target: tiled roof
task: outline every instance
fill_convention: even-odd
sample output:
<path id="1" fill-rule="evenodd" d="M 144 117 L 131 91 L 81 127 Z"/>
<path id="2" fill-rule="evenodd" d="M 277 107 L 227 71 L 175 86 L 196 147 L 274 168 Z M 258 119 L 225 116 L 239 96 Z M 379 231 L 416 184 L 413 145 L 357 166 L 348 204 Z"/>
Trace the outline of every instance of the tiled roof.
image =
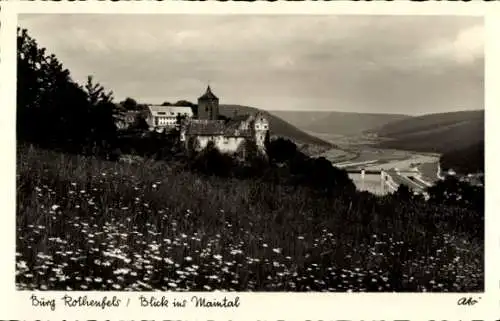
<path id="1" fill-rule="evenodd" d="M 189 106 L 169 106 L 153 105 L 149 105 L 148 108 L 150 112 L 153 116 L 165 117 L 169 116 L 172 117 L 176 117 L 177 113 L 182 115 L 186 114 L 191 117 L 193 116 L 192 108 Z"/>
<path id="2" fill-rule="evenodd" d="M 191 135 L 223 135 L 224 131 L 225 124 L 223 120 L 191 120 L 186 123 L 186 134 Z"/>
<path id="3" fill-rule="evenodd" d="M 213 94 L 211 90 L 210 86 L 208 86 L 206 91 L 203 95 L 198 98 L 200 100 L 217 99 L 218 101 L 218 97 Z"/>
<path id="4" fill-rule="evenodd" d="M 226 124 L 224 132 L 224 136 L 237 137 L 250 137 L 252 132 L 248 129 L 241 129 L 240 126 L 241 122 L 228 122 L 230 123 Z"/>
<path id="5" fill-rule="evenodd" d="M 212 136 L 242 137 L 251 137 L 251 131 L 247 129 L 240 129 L 241 121 L 232 121 L 226 122 L 222 120 L 191 120 L 186 123 L 186 134 L 189 135 Z"/>

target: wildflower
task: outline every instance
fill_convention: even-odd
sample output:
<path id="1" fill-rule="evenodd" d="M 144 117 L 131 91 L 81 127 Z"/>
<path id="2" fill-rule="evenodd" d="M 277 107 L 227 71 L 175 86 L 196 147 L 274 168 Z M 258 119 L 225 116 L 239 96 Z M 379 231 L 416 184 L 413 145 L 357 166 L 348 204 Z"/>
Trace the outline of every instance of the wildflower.
<path id="1" fill-rule="evenodd" d="M 51 209 L 54 211 L 58 209 L 60 206 L 55 204 L 53 205 L 52 205 Z"/>
<path id="2" fill-rule="evenodd" d="M 274 252 L 278 254 L 280 254 L 282 250 L 281 248 L 274 248 L 273 251 Z"/>
<path id="3" fill-rule="evenodd" d="M 115 275 L 124 274 L 128 274 L 130 271 L 130 269 L 125 268 L 121 268 L 119 269 L 118 269 L 113 272 Z"/>
<path id="4" fill-rule="evenodd" d="M 27 265 L 25 261 L 20 261 L 17 263 L 17 267 L 20 269 L 28 269 Z"/>

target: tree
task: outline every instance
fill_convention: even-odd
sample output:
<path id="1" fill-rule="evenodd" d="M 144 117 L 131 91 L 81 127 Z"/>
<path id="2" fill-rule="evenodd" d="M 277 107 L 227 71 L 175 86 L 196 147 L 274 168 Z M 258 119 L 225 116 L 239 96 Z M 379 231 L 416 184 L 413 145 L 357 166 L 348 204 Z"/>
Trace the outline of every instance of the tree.
<path id="1" fill-rule="evenodd" d="M 202 152 L 198 155 L 196 157 L 192 165 L 194 169 L 205 174 L 209 175 L 213 175 L 226 177 L 231 175 L 234 169 L 235 164 L 235 160 L 229 155 L 220 153 L 220 152 L 212 141 L 210 141 Z"/>
<path id="2" fill-rule="evenodd" d="M 186 115 L 177 114 L 176 119 L 176 128 L 179 129 L 182 125 L 182 124 L 187 117 Z"/>
<path id="3" fill-rule="evenodd" d="M 270 132 L 271 131 L 267 130 L 265 136 L 264 142 L 264 146 L 266 150 L 266 153 L 269 149 L 270 143 L 271 142 L 270 137 Z"/>
<path id="4" fill-rule="evenodd" d="M 306 177 L 306 183 L 311 186 L 328 192 L 339 191 L 353 192 L 355 188 L 354 184 L 345 170 L 339 169 L 333 166 L 330 161 L 323 157 L 306 160 L 309 158 L 305 155 L 298 160 L 295 171 L 302 169 L 302 175 Z"/>
<path id="5" fill-rule="evenodd" d="M 140 113 L 136 115 L 135 124 L 135 128 L 139 130 L 144 131 L 149 130 L 149 125 L 146 120 L 146 118 Z"/>
<path id="6" fill-rule="evenodd" d="M 124 107 L 124 109 L 130 111 L 137 110 L 139 106 L 138 105 L 137 101 L 129 97 L 128 96 L 125 100 L 120 103 L 120 105 Z"/>
<path id="7" fill-rule="evenodd" d="M 294 157 L 297 152 L 297 147 L 292 141 L 280 137 L 280 138 L 274 140 L 267 144 L 267 153 L 270 159 L 271 160 L 278 163 L 282 163 L 290 160 Z"/>
<path id="8" fill-rule="evenodd" d="M 437 182 L 435 185 L 428 188 L 429 200 L 432 203 L 444 205 L 451 205 L 474 209 L 481 212 L 484 211 L 484 187 L 478 186 L 473 186 L 466 182 L 463 182 L 452 176 L 448 176 L 445 180 Z"/>
<path id="9" fill-rule="evenodd" d="M 91 119 L 89 121 L 91 143 L 100 145 L 100 147 L 104 147 L 108 144 L 112 142 L 116 134 L 116 126 L 114 125 L 115 107 L 112 101 L 113 99 L 112 92 L 105 92 L 104 88 L 99 84 L 94 84 L 92 76 L 88 76 L 87 82 L 85 86 L 85 91 L 87 95 L 87 100 L 89 104 L 89 115 Z"/>
<path id="10" fill-rule="evenodd" d="M 114 123 L 115 107 L 112 101 L 112 93 L 106 93 L 103 87 L 93 83 L 91 76 L 83 88 L 72 80 L 68 70 L 64 69 L 62 65 L 53 54 L 47 56 L 45 48 L 40 48 L 34 39 L 29 36 L 27 30 L 18 28 L 17 41 L 17 64 L 18 70 L 17 93 L 17 138 L 21 141 L 27 141 L 49 147 L 63 148 L 74 151 L 81 151 L 87 147 L 105 142 L 112 142 L 117 130 Z"/>
<path id="11" fill-rule="evenodd" d="M 408 186 L 404 184 L 400 184 L 394 195 L 397 199 L 405 201 L 411 200 L 413 196 L 413 194 L 409 187 Z"/>
<path id="12" fill-rule="evenodd" d="M 175 106 L 188 106 L 192 107 L 196 105 L 195 104 L 189 101 L 185 100 L 180 100 L 178 101 L 172 105 Z"/>

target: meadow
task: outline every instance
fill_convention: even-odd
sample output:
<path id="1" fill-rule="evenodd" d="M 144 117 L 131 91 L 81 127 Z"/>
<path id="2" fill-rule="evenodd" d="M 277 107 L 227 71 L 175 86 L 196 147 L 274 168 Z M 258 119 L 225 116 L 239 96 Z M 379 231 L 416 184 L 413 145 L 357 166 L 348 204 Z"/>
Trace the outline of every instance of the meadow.
<path id="1" fill-rule="evenodd" d="M 189 291 L 286 291 L 379 292 L 398 291 L 476 292 L 484 289 L 482 232 L 471 233 L 470 223 L 475 218 L 465 209 L 436 207 L 425 204 L 400 202 L 391 196 L 379 197 L 366 193 L 323 198 L 307 187 L 281 185 L 254 179 L 243 180 L 206 176 L 183 170 L 179 164 L 148 160 L 138 163 L 122 163 L 102 160 L 95 157 L 72 155 L 30 147 L 20 146 L 17 154 L 16 285 L 19 290 L 60 290 Z"/>

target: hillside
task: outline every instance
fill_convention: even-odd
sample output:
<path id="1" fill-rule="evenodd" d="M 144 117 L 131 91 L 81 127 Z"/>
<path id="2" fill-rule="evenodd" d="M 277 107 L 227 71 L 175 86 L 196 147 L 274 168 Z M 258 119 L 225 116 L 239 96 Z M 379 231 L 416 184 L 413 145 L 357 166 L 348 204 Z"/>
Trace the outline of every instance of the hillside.
<path id="1" fill-rule="evenodd" d="M 484 110 L 478 110 L 476 111 L 466 111 L 434 114 L 430 114 L 389 123 L 380 127 L 365 131 L 365 133 L 371 133 L 387 140 L 380 143 L 380 147 L 442 153 L 465 148 L 480 143 L 484 140 Z"/>
<path id="2" fill-rule="evenodd" d="M 219 112 L 226 117 L 231 117 L 235 115 L 235 111 L 238 115 L 245 114 L 250 114 L 258 112 L 263 112 L 269 118 L 271 135 L 281 136 L 293 140 L 297 143 L 302 144 L 315 145 L 329 147 L 333 145 L 321 139 L 308 134 L 297 128 L 281 118 L 270 113 L 253 107 L 243 106 L 239 105 L 221 104 Z"/>
<path id="3" fill-rule="evenodd" d="M 178 164 L 148 159 L 135 163 L 116 163 L 91 156 L 73 155 L 18 145 L 16 187 L 16 286 L 18 290 L 83 291 L 200 291 L 307 292 L 315 291 L 358 292 L 417 292 L 423 289 L 429 292 L 471 292 L 484 290 L 483 244 L 484 212 L 441 203 L 421 202 L 407 199 L 407 194 L 402 193 L 382 198 L 367 193 L 325 194 L 302 184 L 289 184 L 279 179 L 286 176 L 285 168 L 275 168 L 276 175 L 250 179 L 231 179 L 177 169 Z M 338 173 L 326 162 L 318 159 L 311 176 L 322 181 L 330 180 L 331 176 L 322 177 L 327 167 Z M 402 283 L 401 272 L 408 273 Z M 424 259 L 432 253 L 434 260 Z"/>
<path id="4" fill-rule="evenodd" d="M 412 116 L 397 114 L 377 114 L 359 113 L 328 111 L 269 111 L 273 114 L 295 126 L 303 130 L 316 133 L 323 133 L 345 135 L 354 135 L 359 134 L 366 130 L 384 125 L 388 123 L 409 118 Z"/>
<path id="5" fill-rule="evenodd" d="M 480 172 L 484 173 L 484 141 L 480 142 L 465 148 L 450 151 L 443 154 L 440 160 L 441 168 L 444 170 L 452 169 L 461 174 L 476 173 Z"/>

